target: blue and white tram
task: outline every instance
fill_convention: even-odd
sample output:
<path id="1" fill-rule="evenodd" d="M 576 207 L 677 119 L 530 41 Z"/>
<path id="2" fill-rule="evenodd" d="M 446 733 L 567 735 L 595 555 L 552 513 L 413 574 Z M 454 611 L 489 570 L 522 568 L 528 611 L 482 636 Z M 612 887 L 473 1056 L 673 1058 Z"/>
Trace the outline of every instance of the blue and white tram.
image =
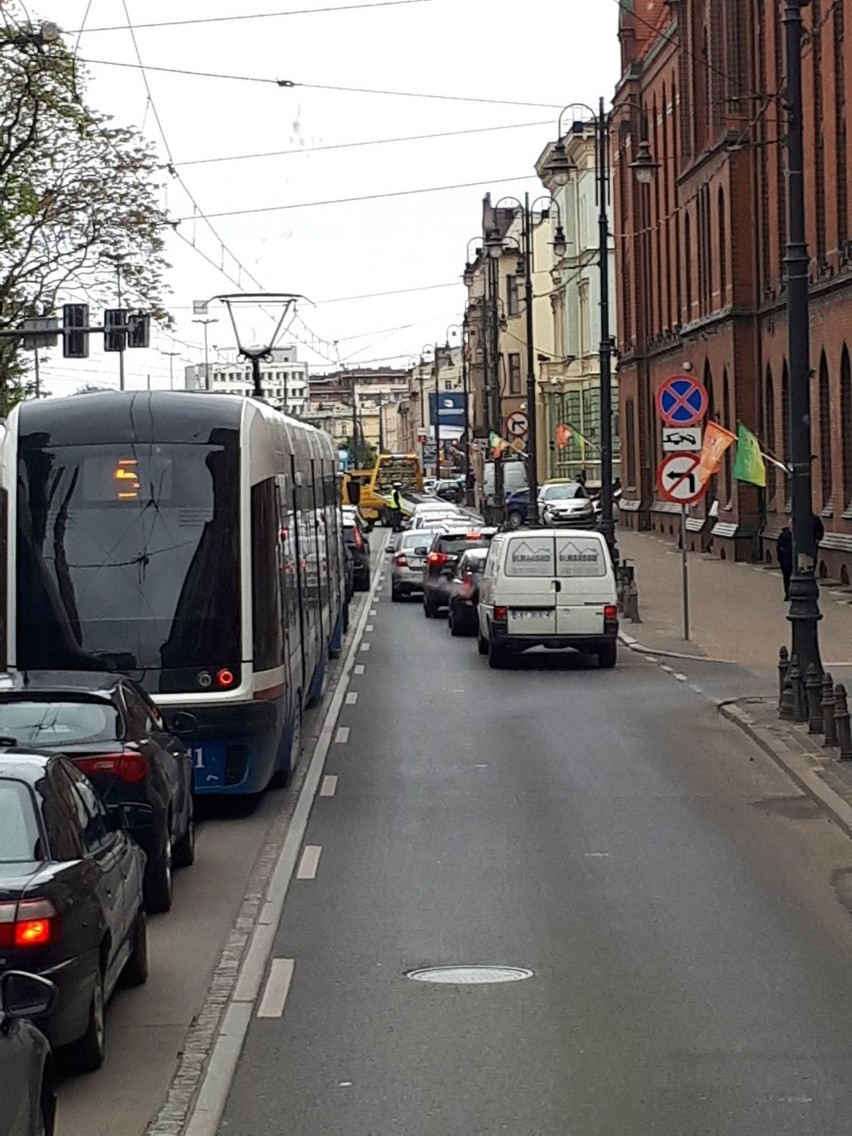
<path id="1" fill-rule="evenodd" d="M 18 489 L 10 495 L 8 533 L 10 664 L 20 669 L 118 669 L 139 680 L 177 726 L 195 760 L 197 793 L 250 793 L 262 791 L 275 774 L 286 775 L 298 757 L 301 711 L 321 694 L 329 655 L 340 651 L 346 615 L 342 540 L 336 478 L 337 451 L 331 438 L 252 399 L 184 392 L 89 393 L 22 404 L 10 414 L 2 464 L 5 483 Z"/>

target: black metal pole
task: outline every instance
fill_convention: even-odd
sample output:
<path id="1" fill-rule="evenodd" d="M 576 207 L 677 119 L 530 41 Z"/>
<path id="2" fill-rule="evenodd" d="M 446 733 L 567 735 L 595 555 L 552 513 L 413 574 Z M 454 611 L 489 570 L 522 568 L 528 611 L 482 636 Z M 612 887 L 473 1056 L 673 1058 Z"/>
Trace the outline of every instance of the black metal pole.
<path id="1" fill-rule="evenodd" d="M 522 231 L 525 286 L 526 328 L 526 355 L 527 369 L 526 388 L 528 425 L 527 446 L 527 473 L 529 489 L 528 522 L 532 525 L 538 524 L 538 507 L 537 502 L 538 486 L 536 401 L 536 388 L 534 338 L 532 262 L 532 220 L 530 208 L 529 193 L 525 193 Z"/>
<path id="2" fill-rule="evenodd" d="M 820 677 L 823 673 L 818 640 L 819 607 L 812 497 L 810 418 L 809 261 L 806 239 L 803 160 L 802 5 L 810 0 L 785 0 L 783 20 L 785 27 L 787 87 L 785 101 L 788 127 L 787 138 L 788 239 L 786 248 L 788 345 L 790 384 L 788 433 L 792 468 L 792 509 L 794 556 L 788 619 L 792 626 L 792 655 L 796 656 L 803 675 L 813 663 Z"/>
<path id="3" fill-rule="evenodd" d="M 440 406 L 439 373 L 440 366 L 438 342 L 435 343 L 433 356 L 435 377 L 435 433 L 436 479 L 440 480 L 441 475 L 440 470 Z"/>
<path id="4" fill-rule="evenodd" d="M 357 404 L 357 396 L 355 378 L 353 373 L 352 380 L 352 442 L 351 446 L 352 452 L 351 459 L 353 468 L 359 468 L 358 455 L 358 427 Z"/>
<path id="5" fill-rule="evenodd" d="M 251 358 L 253 382 L 253 391 L 254 397 L 263 398 L 262 378 L 261 369 L 261 361 L 259 356 L 252 355 Z"/>
<path id="6" fill-rule="evenodd" d="M 612 348 L 610 331 L 609 292 L 609 228 L 608 215 L 609 187 L 609 120 L 605 113 L 604 99 L 600 98 L 597 123 L 597 155 L 599 214 L 600 323 L 600 366 L 601 492 L 601 531 L 606 541 L 614 566 L 619 562 L 613 513 L 613 480 L 612 473 L 613 453 L 611 364 Z"/>
<path id="7" fill-rule="evenodd" d="M 465 323 L 462 334 L 462 382 L 464 402 L 463 434 L 465 483 L 464 498 L 465 503 L 469 508 L 472 504 L 471 495 L 471 453 L 469 391 L 469 376 L 467 358 L 467 351 L 469 343 L 468 329 Z"/>
<path id="8" fill-rule="evenodd" d="M 492 415 L 494 432 L 503 437 L 503 422 L 500 377 L 499 322 L 498 294 L 499 290 L 499 264 L 496 258 L 489 256 L 490 289 L 489 300 L 491 323 L 491 341 L 489 355 L 493 404 Z M 502 450 L 494 459 L 494 479 L 495 519 L 502 519 L 504 512 L 504 472 Z"/>
<path id="9" fill-rule="evenodd" d="M 377 392 L 378 412 L 379 419 L 378 424 L 379 446 L 379 454 L 383 453 L 385 448 L 384 443 L 383 407 L 383 400 L 382 391 Z"/>

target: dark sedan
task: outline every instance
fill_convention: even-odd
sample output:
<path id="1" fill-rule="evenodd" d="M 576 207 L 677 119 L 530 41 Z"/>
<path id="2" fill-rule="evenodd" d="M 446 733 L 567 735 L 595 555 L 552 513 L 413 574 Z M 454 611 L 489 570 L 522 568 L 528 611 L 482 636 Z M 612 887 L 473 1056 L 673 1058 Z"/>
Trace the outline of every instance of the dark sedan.
<path id="1" fill-rule="evenodd" d="M 448 626 L 451 635 L 455 637 L 476 634 L 478 623 L 478 611 L 479 587 L 484 567 L 488 554 L 488 549 L 476 548 L 463 553 L 459 560 L 451 585 L 448 609 Z"/>
<path id="2" fill-rule="evenodd" d="M 164 912 L 172 906 L 172 868 L 189 865 L 194 861 L 193 776 L 192 761 L 182 742 L 167 731 L 158 710 L 142 687 L 123 675 L 101 672 L 31 672 L 13 677 L 13 688 L 0 690 L 0 744 L 63 752 L 91 781 L 107 805 L 147 805 L 146 824 L 132 833 L 146 852 L 145 901 L 148 912 Z"/>
<path id="3" fill-rule="evenodd" d="M 34 1016 L 48 1014 L 55 1000 L 56 988 L 52 983 L 36 975 L 18 971 L 8 971 L 0 977 L 0 1102 L 0 1136 L 51 1136 L 54 1132 L 55 1098 L 52 1055 L 46 1036 L 29 1020 Z"/>
<path id="4" fill-rule="evenodd" d="M 65 756 L 16 752 L 0 753 L 0 969 L 28 970 L 52 981 L 59 991 L 55 1009 L 46 1018 L 34 1017 L 54 1047 L 73 1046 L 70 1057 L 81 1072 L 101 1067 L 105 1049 L 105 1005 L 121 979 L 126 985 L 140 985 L 148 979 L 147 934 L 142 891 L 145 854 L 121 826 L 131 805 L 109 814 L 87 778 Z"/>
<path id="5" fill-rule="evenodd" d="M 464 527 L 453 527 L 435 535 L 428 555 L 423 577 L 423 610 L 426 618 L 434 618 L 440 608 L 448 605 L 457 563 L 464 552 L 476 548 L 488 548 L 497 529 L 492 528 L 472 529 Z"/>
<path id="6" fill-rule="evenodd" d="M 354 576 L 354 591 L 369 591 L 371 571 L 369 541 L 368 534 L 356 509 L 346 507 L 342 510 L 343 516 L 343 539 L 353 558 Z"/>

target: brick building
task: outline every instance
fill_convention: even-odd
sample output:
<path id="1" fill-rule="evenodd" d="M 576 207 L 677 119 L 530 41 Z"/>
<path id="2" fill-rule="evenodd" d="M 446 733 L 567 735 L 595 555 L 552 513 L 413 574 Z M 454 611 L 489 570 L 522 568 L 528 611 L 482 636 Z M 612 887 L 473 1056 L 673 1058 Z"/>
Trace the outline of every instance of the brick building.
<path id="1" fill-rule="evenodd" d="M 618 268 L 620 421 L 624 494 L 622 522 L 632 527 L 674 532 L 677 508 L 659 500 L 653 475 L 660 457 L 660 432 L 654 409 L 654 392 L 666 377 L 687 368 L 707 386 L 712 417 L 734 431 L 738 419 L 757 432 L 766 451 L 787 459 L 786 418 L 789 393 L 784 271 L 786 229 L 784 113 L 780 95 L 784 79 L 782 5 L 775 0 L 633 0 L 619 16 L 623 74 L 614 99 L 613 133 L 616 251 Z M 820 550 L 820 575 L 847 580 L 852 578 L 852 255 L 848 191 L 852 139 L 847 128 L 847 90 L 852 82 L 852 0 L 814 0 L 805 10 L 804 72 L 808 242 L 811 258 L 811 342 L 814 511 L 822 515 L 827 533 Z M 782 471 L 770 469 L 766 492 L 733 481 L 731 451 L 704 502 L 690 510 L 691 546 L 699 548 L 714 534 L 714 549 L 723 557 L 774 559 L 774 542 L 789 509 L 789 485 Z M 647 141 L 658 169 L 650 186 L 638 185 L 629 168 L 642 140 Z M 708 517 L 712 500 L 718 500 L 718 519 Z"/>

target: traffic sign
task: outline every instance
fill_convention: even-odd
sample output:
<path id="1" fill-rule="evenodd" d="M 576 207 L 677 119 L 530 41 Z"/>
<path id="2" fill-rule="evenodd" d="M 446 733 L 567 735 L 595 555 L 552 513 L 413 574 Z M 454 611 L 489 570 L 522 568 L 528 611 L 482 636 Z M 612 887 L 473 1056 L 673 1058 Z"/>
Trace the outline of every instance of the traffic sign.
<path id="1" fill-rule="evenodd" d="M 700 453 L 673 453 L 664 458 L 660 463 L 657 470 L 657 485 L 660 493 L 664 500 L 685 506 L 693 503 L 701 498 L 706 490 L 706 485 L 700 483 L 699 473 Z"/>
<path id="2" fill-rule="evenodd" d="M 662 431 L 662 448 L 664 453 L 697 452 L 701 451 L 703 440 L 703 430 L 701 426 L 687 427 L 677 427 L 663 426 Z"/>
<path id="3" fill-rule="evenodd" d="M 694 426 L 702 420 L 707 412 L 708 400 L 706 389 L 689 375 L 675 375 L 666 380 L 657 391 L 656 400 L 658 414 L 666 425 L 685 427 Z"/>
<path id="4" fill-rule="evenodd" d="M 506 421 L 506 430 L 510 437 L 515 438 L 525 438 L 529 430 L 529 422 L 527 414 L 522 411 L 515 411 L 509 415 Z"/>

